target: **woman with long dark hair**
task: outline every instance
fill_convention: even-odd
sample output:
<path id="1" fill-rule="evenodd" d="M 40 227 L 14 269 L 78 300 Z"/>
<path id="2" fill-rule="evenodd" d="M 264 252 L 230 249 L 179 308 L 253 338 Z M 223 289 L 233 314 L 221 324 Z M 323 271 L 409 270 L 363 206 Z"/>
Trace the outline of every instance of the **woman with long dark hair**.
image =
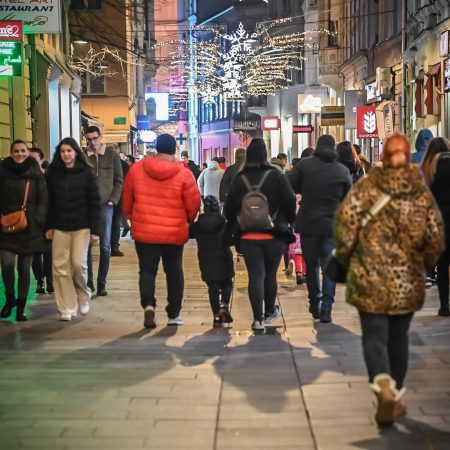
<path id="1" fill-rule="evenodd" d="M 363 351 L 371 388 L 377 396 L 378 404 L 375 419 L 379 425 L 391 425 L 396 418 L 406 413 L 406 408 L 399 400 L 405 390 L 404 385 L 408 362 L 408 332 L 414 313 L 423 307 L 425 296 L 425 268 L 433 266 L 444 249 L 444 234 L 442 219 L 431 193 L 424 183 L 418 167 L 411 164 L 410 144 L 404 135 L 396 133 L 385 140 L 382 158 L 383 166 L 373 167 L 366 177 L 353 186 L 336 212 L 334 235 L 336 247 L 336 256 L 344 263 L 348 263 L 346 301 L 358 309 L 361 323 Z"/>
<path id="2" fill-rule="evenodd" d="M 16 314 L 16 321 L 23 321 L 28 320 L 24 312 L 30 285 L 30 270 L 34 253 L 44 252 L 43 232 L 47 210 L 48 198 L 44 176 L 36 160 L 30 156 L 30 152 L 25 141 L 16 139 L 10 146 L 10 155 L 0 164 L 0 212 L 2 216 L 19 211 L 24 208 L 27 224 L 23 230 L 16 232 L 6 232 L 0 227 L 0 257 L 2 276 L 5 292 L 6 302 L 0 313 L 1 318 L 6 318 L 10 316 L 13 308 L 17 305 Z M 15 290 L 15 276 L 16 258 L 17 260 L 18 284 L 18 296 L 16 301 Z"/>
<path id="3" fill-rule="evenodd" d="M 437 264 L 437 280 L 440 302 L 439 316 L 446 317 L 450 317 L 449 302 L 449 278 L 450 256 L 450 143 L 446 138 L 439 137 L 431 140 L 429 144 L 421 164 L 422 172 L 432 192 L 441 211 L 444 220 L 446 233 L 446 247 Z"/>
<path id="4" fill-rule="evenodd" d="M 293 236 L 289 225 L 295 221 L 295 195 L 284 174 L 275 169 L 268 163 L 266 146 L 262 138 L 254 138 L 247 149 L 245 164 L 232 183 L 225 206 L 225 214 L 230 226 L 237 225 L 240 244 L 240 249 L 243 254 L 249 277 L 248 291 L 253 313 L 253 319 L 252 328 L 257 332 L 265 332 L 265 323 L 270 323 L 280 316 L 281 310 L 275 303 L 277 291 L 277 285 L 276 274 L 282 255 L 287 243 L 292 242 Z M 249 191 L 248 186 L 255 187 L 262 182 L 259 191 L 266 197 L 270 216 L 269 220 L 273 225 L 251 231 L 243 230 L 242 217 L 242 210 L 243 199 Z"/>
<path id="5" fill-rule="evenodd" d="M 359 159 L 355 149 L 349 141 L 345 141 L 338 144 L 336 148 L 338 155 L 337 161 L 344 165 L 349 169 L 352 178 L 353 184 L 360 178 L 364 175 L 364 171 L 362 163 Z"/>
<path id="6" fill-rule="evenodd" d="M 76 315 L 79 307 L 80 314 L 85 315 L 89 312 L 89 303 L 91 292 L 87 285 L 87 254 L 89 243 L 98 241 L 101 225 L 101 202 L 97 179 L 78 144 L 73 138 L 68 137 L 63 139 L 58 145 L 54 156 L 47 173 L 47 181 L 49 193 L 49 211 L 47 225 L 46 238 L 52 240 L 53 263 L 52 263 L 55 297 L 61 320 L 70 321 L 72 317 Z"/>

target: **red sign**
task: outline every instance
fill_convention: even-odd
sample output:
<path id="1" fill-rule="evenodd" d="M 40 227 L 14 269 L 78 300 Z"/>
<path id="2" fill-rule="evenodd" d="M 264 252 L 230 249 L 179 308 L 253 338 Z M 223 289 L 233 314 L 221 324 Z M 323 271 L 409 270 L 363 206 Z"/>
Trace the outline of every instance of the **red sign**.
<path id="1" fill-rule="evenodd" d="M 312 133 L 313 130 L 314 132 L 314 127 L 311 125 L 293 125 L 293 133 Z"/>
<path id="2" fill-rule="evenodd" d="M 275 130 L 279 130 L 280 128 L 281 123 L 280 122 L 280 118 L 277 116 L 263 116 L 261 121 L 262 125 L 262 130 L 266 131 Z"/>
<path id="3" fill-rule="evenodd" d="M 0 41 L 16 41 L 23 42 L 23 36 L 22 21 L 0 21 Z"/>
<path id="4" fill-rule="evenodd" d="M 357 138 L 378 138 L 378 133 L 377 124 L 375 111 L 377 106 L 357 106 L 356 111 Z"/>

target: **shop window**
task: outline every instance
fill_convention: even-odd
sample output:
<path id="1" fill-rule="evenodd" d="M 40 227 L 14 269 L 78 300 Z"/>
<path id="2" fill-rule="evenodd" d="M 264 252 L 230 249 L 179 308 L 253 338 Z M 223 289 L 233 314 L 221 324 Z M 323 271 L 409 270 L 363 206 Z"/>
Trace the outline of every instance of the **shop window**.
<path id="1" fill-rule="evenodd" d="M 338 21 L 336 20 L 329 20 L 329 32 L 334 34 L 332 34 L 328 35 L 328 46 L 331 47 L 337 47 L 338 45 Z"/>

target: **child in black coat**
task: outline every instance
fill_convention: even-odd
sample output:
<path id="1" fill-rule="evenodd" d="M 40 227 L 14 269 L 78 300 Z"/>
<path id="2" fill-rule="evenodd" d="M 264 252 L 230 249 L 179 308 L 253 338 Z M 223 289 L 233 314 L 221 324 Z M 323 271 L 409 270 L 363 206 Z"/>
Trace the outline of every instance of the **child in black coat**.
<path id="1" fill-rule="evenodd" d="M 210 303 L 213 314 L 213 326 L 220 326 L 224 323 L 229 323 L 233 321 L 232 317 L 229 310 L 229 305 L 233 287 L 234 270 L 232 253 L 229 247 L 225 242 L 225 220 L 220 212 L 220 206 L 216 198 L 212 196 L 207 196 L 204 200 L 204 213 L 200 215 L 197 221 L 191 226 L 191 236 L 197 240 L 199 264 L 201 273 L 202 280 L 207 283 Z"/>

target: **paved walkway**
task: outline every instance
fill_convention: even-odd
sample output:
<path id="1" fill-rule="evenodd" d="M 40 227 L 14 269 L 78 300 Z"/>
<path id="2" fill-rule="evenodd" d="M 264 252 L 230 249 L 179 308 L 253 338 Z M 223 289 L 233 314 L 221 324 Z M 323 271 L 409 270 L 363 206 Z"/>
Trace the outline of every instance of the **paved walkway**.
<path id="1" fill-rule="evenodd" d="M 233 304 L 234 322 L 230 328 L 213 329 L 206 290 L 200 279 L 196 261 L 196 248 L 190 244 L 185 251 L 186 292 L 183 313 L 186 325 L 178 328 L 165 327 L 163 287 L 159 279 L 158 328 L 151 332 L 142 328 L 142 312 L 138 301 L 137 266 L 132 242 L 122 244 L 126 257 L 113 259 L 108 284 L 109 297 L 93 299 L 91 314 L 68 323 L 59 322 L 52 296 L 40 296 L 29 309 L 32 319 L 26 323 L 0 321 L 0 449 L 32 448 L 45 450 L 68 449 L 175 449 L 210 450 L 271 448 L 276 449 L 409 449 L 450 449 L 450 320 L 437 317 L 437 288 L 429 289 L 426 306 L 415 318 L 411 334 L 411 358 L 405 399 L 410 413 L 393 428 L 380 431 L 374 423 L 374 397 L 369 391 L 361 351 L 358 321 L 354 310 L 343 302 L 343 288 L 339 287 L 333 324 L 313 324 L 307 311 L 305 287 L 297 287 L 294 280 L 280 275 L 279 299 L 283 310 L 283 318 L 263 336 L 254 336 L 249 332 L 251 315 L 246 293 L 246 273 L 242 261 L 238 262 Z"/>

